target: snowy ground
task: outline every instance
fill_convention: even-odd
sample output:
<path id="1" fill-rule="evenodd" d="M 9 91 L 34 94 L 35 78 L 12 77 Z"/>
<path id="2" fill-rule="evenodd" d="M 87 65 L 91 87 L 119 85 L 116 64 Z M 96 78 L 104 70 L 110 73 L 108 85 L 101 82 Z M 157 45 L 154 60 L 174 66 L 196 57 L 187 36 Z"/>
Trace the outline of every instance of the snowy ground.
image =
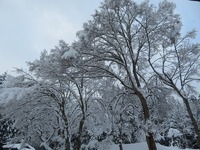
<path id="1" fill-rule="evenodd" d="M 124 144 L 123 146 L 123 150 L 148 150 L 147 144 L 144 142 L 143 143 L 129 144 Z M 163 146 L 159 144 L 157 144 L 157 150 L 180 150 L 179 148 L 175 147 L 169 147 Z M 119 150 L 119 146 L 117 145 L 112 145 L 110 150 Z M 187 150 L 193 150 L 191 149 L 184 149 Z"/>
<path id="2" fill-rule="evenodd" d="M 14 148 L 18 150 L 35 150 L 33 147 L 26 143 L 23 145 L 23 149 L 22 147 L 22 144 L 12 144 L 4 145 L 3 148 L 8 148 L 9 149 L 13 148 L 14 150 Z"/>
<path id="3" fill-rule="evenodd" d="M 123 150 L 148 150 L 147 143 L 145 142 L 141 142 L 143 143 L 129 144 L 124 144 L 123 146 Z M 116 145 L 108 143 L 106 145 L 105 143 L 103 144 L 99 147 L 98 148 L 98 149 L 103 150 L 119 150 L 119 145 Z M 157 150 L 182 150 L 176 147 L 169 147 L 163 146 L 159 144 L 157 144 Z M 20 149 L 21 145 L 22 144 L 9 144 L 5 146 L 2 147 L 7 148 L 15 148 Z M 33 147 L 28 144 L 25 144 L 25 147 L 27 148 L 23 148 L 20 150 L 36 150 Z M 193 149 L 184 149 L 187 150 L 195 150 Z"/>

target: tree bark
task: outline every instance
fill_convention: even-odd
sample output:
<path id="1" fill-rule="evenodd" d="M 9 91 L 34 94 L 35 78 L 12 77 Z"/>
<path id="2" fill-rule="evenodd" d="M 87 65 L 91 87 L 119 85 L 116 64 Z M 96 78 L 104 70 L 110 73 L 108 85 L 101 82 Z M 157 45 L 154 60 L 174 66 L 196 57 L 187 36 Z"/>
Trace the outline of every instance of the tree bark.
<path id="1" fill-rule="evenodd" d="M 196 138 L 197 140 L 197 144 L 200 150 L 200 132 L 197 121 L 196 120 L 192 112 L 188 99 L 183 95 L 182 94 L 175 85 L 174 87 L 173 85 L 173 87 L 178 94 L 182 99 L 184 103 L 188 114 L 191 120 L 192 124 L 194 128 L 194 131 L 197 136 Z"/>
<path id="2" fill-rule="evenodd" d="M 123 150 L 123 147 L 121 142 L 120 141 L 119 148 L 121 150 Z"/>
<path id="3" fill-rule="evenodd" d="M 67 123 L 66 126 L 67 124 L 66 129 L 66 135 L 67 133 L 66 137 L 65 146 L 65 150 L 70 150 L 71 149 L 71 145 L 69 132 L 68 121 Z M 66 121 L 66 120 L 65 119 L 65 121 Z"/>
<path id="4" fill-rule="evenodd" d="M 77 150 L 80 150 L 81 146 L 81 138 L 84 124 L 85 118 L 84 116 L 81 120 L 79 126 L 78 137 L 77 141 L 78 139 L 77 144 Z"/>
<path id="5" fill-rule="evenodd" d="M 142 105 L 144 115 L 145 123 L 150 119 L 150 115 L 148 106 L 146 100 L 146 99 L 142 94 L 142 93 L 136 90 L 136 93 L 138 96 Z M 157 150 L 156 144 L 154 139 L 153 137 L 153 133 L 152 133 L 148 131 L 147 130 L 146 139 L 148 147 L 149 150 Z"/>
<path id="6" fill-rule="evenodd" d="M 59 108 L 61 108 L 62 116 L 63 121 L 64 121 L 66 133 L 65 146 L 65 150 L 70 150 L 71 149 L 70 136 L 68 124 L 68 120 L 64 110 L 64 104 Z"/>
<path id="7" fill-rule="evenodd" d="M 157 150 L 157 149 L 153 136 L 153 134 L 149 132 L 147 134 L 149 135 L 146 135 L 146 139 L 149 150 Z"/>
<path id="8" fill-rule="evenodd" d="M 66 139 L 65 146 L 65 150 L 70 150 L 71 145 L 70 144 L 70 139 L 68 134 Z"/>

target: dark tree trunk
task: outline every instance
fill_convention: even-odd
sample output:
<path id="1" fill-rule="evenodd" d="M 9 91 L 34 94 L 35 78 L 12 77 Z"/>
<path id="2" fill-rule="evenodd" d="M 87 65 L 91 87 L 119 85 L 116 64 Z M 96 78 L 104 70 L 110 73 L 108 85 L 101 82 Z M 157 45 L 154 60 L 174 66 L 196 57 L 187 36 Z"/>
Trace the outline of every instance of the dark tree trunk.
<path id="1" fill-rule="evenodd" d="M 197 136 L 196 140 L 197 138 L 197 144 L 200 150 L 200 132 L 197 121 L 194 116 L 191 109 L 188 99 L 184 97 L 185 96 L 181 94 L 181 93 L 176 86 L 173 86 L 173 87 L 178 94 L 182 99 L 184 103 L 188 114 L 191 120 L 193 127 L 194 127 L 194 131 Z"/>
<path id="2" fill-rule="evenodd" d="M 84 124 L 85 118 L 86 117 L 83 117 L 80 122 L 79 127 L 78 135 L 77 144 L 77 150 L 80 150 L 81 146 L 82 142 L 81 144 L 81 138 Z"/>
<path id="3" fill-rule="evenodd" d="M 71 149 L 70 136 L 68 124 L 68 120 L 64 110 L 64 104 L 61 106 L 62 118 L 64 120 L 65 126 L 66 135 L 65 144 L 65 150 L 70 150 Z"/>
<path id="4" fill-rule="evenodd" d="M 123 150 L 123 147 L 121 142 L 120 141 L 119 148 L 121 150 Z"/>
<path id="5" fill-rule="evenodd" d="M 146 99 L 144 96 L 138 89 L 139 88 L 141 87 L 140 81 L 137 74 L 136 69 L 137 71 L 136 65 L 134 65 L 135 63 L 134 61 L 133 66 L 133 74 L 137 85 L 137 89 L 135 86 L 134 83 L 132 83 L 133 87 L 133 89 L 136 95 L 139 97 L 141 105 L 142 105 L 143 112 L 145 123 L 150 119 L 150 115 L 149 110 Z M 149 150 L 157 150 L 156 144 L 153 136 L 153 133 L 152 133 L 148 131 L 147 131 L 146 135 L 146 139 L 148 147 Z M 131 81 L 131 78 L 130 79 Z"/>
<path id="6" fill-rule="evenodd" d="M 149 150 L 157 150 L 157 149 L 153 136 L 153 134 L 148 132 L 148 136 L 147 134 L 146 139 L 148 146 Z"/>
<path id="7" fill-rule="evenodd" d="M 150 117 L 149 110 L 146 100 L 146 99 L 142 94 L 142 93 L 136 90 L 136 93 L 139 98 L 142 105 L 143 111 L 145 122 L 149 120 Z M 154 139 L 153 137 L 153 133 L 152 133 L 148 131 L 146 137 L 146 139 L 148 147 L 149 150 L 157 150 L 156 144 Z"/>
<path id="8" fill-rule="evenodd" d="M 68 128 L 67 131 L 67 137 L 65 143 L 65 150 L 70 150 L 71 148 L 70 140 L 69 135 Z"/>

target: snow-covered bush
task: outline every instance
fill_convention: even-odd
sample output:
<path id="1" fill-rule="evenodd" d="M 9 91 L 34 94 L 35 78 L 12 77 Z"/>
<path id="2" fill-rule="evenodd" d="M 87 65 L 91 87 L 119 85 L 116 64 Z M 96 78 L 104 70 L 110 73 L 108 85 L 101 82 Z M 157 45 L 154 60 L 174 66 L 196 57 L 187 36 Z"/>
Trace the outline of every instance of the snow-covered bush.
<path id="1" fill-rule="evenodd" d="M 86 150 L 110 150 L 112 145 L 114 144 L 112 141 L 112 137 L 107 137 L 107 138 L 99 142 L 98 140 L 91 140 L 88 144 L 88 145 L 83 146 L 83 149 Z"/>

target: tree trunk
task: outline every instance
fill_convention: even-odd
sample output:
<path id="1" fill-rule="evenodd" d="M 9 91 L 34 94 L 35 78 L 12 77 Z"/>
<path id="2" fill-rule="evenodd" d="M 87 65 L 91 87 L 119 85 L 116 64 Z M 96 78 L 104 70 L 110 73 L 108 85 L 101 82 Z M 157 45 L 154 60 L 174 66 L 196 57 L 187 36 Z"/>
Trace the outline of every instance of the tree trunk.
<path id="1" fill-rule="evenodd" d="M 139 98 L 142 105 L 144 115 L 145 123 L 150 119 L 149 109 L 147 104 L 146 99 L 142 94 L 141 92 L 136 90 L 135 92 Z M 153 133 L 152 133 L 148 131 L 147 131 L 146 135 L 146 139 L 148 147 L 149 150 L 157 150 L 156 144 L 154 139 L 153 137 Z"/>
<path id="2" fill-rule="evenodd" d="M 60 110 L 62 114 L 62 116 L 61 116 L 63 121 L 64 121 L 66 134 L 65 145 L 65 150 L 70 150 L 71 148 L 71 143 L 70 138 L 69 127 L 67 115 L 65 113 L 65 104 L 64 99 L 60 105 L 59 103 L 60 107 Z"/>
<path id="3" fill-rule="evenodd" d="M 62 115 L 65 125 L 66 136 L 65 143 L 65 150 L 70 150 L 71 149 L 71 145 L 70 136 L 68 124 L 68 120 L 64 112 L 65 111 L 62 111 L 63 113 L 62 112 L 63 116 Z"/>
<path id="4" fill-rule="evenodd" d="M 65 115 L 64 118 L 64 119 L 66 127 L 65 126 L 66 130 L 65 128 L 66 133 L 65 146 L 65 150 L 70 150 L 71 148 L 70 134 L 69 133 L 68 121 Z"/>
<path id="5" fill-rule="evenodd" d="M 70 150 L 71 145 L 70 144 L 70 139 L 68 134 L 66 139 L 65 146 L 65 150 Z"/>
<path id="6" fill-rule="evenodd" d="M 200 133 L 197 121 L 195 120 L 197 119 L 195 119 L 190 106 L 188 99 L 187 99 L 182 96 L 183 101 L 185 105 L 189 116 L 192 122 L 194 129 L 195 133 L 197 136 L 197 143 L 200 150 Z"/>
<path id="7" fill-rule="evenodd" d="M 84 116 L 81 120 L 79 126 L 78 137 L 77 141 L 78 139 L 77 144 L 77 150 L 80 150 L 81 146 L 81 139 L 83 128 L 84 123 L 85 119 L 85 118 Z"/>
<path id="8" fill-rule="evenodd" d="M 66 131 L 66 136 L 65 139 L 66 137 L 65 142 L 65 150 L 70 150 L 71 148 L 71 144 L 69 132 L 68 126 L 67 126 L 65 131 Z M 64 132 L 64 133 L 65 133 L 65 132 Z"/>
<path id="9" fill-rule="evenodd" d="M 66 132 L 67 136 L 66 134 L 67 138 L 66 136 L 65 146 L 65 150 L 70 150 L 71 148 L 71 143 L 70 138 L 68 125 L 66 128 Z"/>
<path id="10" fill-rule="evenodd" d="M 148 132 L 147 134 L 149 135 L 146 135 L 146 139 L 148 146 L 149 150 L 157 150 L 157 149 L 153 136 L 153 134 Z"/>
<path id="11" fill-rule="evenodd" d="M 120 141 L 119 148 L 121 150 L 123 150 L 123 147 L 121 142 Z"/>

